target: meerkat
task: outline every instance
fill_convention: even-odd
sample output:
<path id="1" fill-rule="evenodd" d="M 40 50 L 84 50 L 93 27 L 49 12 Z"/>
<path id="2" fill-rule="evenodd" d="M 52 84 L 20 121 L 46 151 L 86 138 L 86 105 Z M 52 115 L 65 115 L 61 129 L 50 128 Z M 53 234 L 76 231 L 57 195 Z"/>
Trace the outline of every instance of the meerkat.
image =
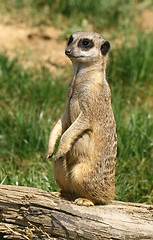
<path id="1" fill-rule="evenodd" d="M 111 105 L 111 94 L 109 86 L 106 80 L 106 74 L 105 74 L 107 58 L 107 54 L 110 48 L 110 43 L 106 40 L 98 33 L 82 31 L 78 31 L 71 35 L 66 46 L 65 54 L 69 57 L 73 65 L 73 78 L 67 89 L 65 110 L 61 117 L 56 124 L 49 136 L 48 149 L 46 156 L 47 159 L 53 156 L 56 142 L 59 137 L 61 136 L 57 152 L 56 151 L 53 167 L 54 178 L 61 190 L 61 195 L 70 200 L 73 200 L 75 204 L 87 206 L 91 206 L 95 204 L 107 204 L 115 197 L 115 167 L 117 151 L 117 144 L 116 125 Z"/>

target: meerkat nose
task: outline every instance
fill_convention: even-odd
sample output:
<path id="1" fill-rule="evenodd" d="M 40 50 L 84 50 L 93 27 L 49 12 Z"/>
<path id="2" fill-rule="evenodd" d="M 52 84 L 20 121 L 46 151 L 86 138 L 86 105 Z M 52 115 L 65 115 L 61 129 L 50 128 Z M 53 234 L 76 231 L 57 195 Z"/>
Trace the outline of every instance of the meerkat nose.
<path id="1" fill-rule="evenodd" d="M 72 50 L 65 50 L 65 54 L 68 56 L 70 56 L 72 52 Z"/>

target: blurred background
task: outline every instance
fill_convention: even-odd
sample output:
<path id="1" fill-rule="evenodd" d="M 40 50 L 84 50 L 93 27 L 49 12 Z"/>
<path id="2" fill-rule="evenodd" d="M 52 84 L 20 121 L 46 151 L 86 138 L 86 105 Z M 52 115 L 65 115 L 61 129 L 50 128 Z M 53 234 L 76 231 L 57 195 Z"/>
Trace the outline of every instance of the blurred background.
<path id="1" fill-rule="evenodd" d="M 117 125 L 118 145 L 118 152 L 116 168 L 116 200 L 153 204 L 153 42 L 153 0 L 113 0 L 109 1 L 101 0 L 28 0 L 0 0 L 0 184 L 9 184 L 41 188 L 47 191 L 57 191 L 58 188 L 54 181 L 52 173 L 52 160 L 46 164 L 45 157 L 49 133 L 63 111 L 65 103 L 66 88 L 72 76 L 72 70 L 71 63 L 64 54 L 66 41 L 71 34 L 78 30 L 97 31 L 112 44 L 107 66 L 107 79 L 110 85 L 112 94 L 112 104 Z"/>

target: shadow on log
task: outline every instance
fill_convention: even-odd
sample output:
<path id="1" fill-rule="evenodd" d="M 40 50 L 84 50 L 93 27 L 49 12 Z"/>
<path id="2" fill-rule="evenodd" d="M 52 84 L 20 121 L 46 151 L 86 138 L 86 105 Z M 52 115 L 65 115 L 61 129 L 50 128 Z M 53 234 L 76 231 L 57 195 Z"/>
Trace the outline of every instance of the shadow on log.
<path id="1" fill-rule="evenodd" d="M 91 207 L 77 206 L 68 201 L 64 200 L 52 193 L 48 193 L 42 190 L 33 188 L 3 185 L 0 185 L 0 239 L 61 239 L 83 240 L 106 239 L 117 239 L 121 240 L 128 239 L 153 239 L 153 206 L 140 204 L 128 203 L 113 201 L 111 204 Z"/>

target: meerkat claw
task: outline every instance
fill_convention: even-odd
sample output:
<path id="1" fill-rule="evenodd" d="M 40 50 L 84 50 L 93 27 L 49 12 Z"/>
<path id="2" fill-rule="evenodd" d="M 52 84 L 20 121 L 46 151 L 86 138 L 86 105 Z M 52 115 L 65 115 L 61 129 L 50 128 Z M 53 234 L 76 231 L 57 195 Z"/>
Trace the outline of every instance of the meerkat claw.
<path id="1" fill-rule="evenodd" d="M 46 161 L 46 162 L 51 158 L 53 158 L 51 157 L 55 154 L 54 153 L 50 154 L 52 155 L 48 154 L 45 159 Z"/>

